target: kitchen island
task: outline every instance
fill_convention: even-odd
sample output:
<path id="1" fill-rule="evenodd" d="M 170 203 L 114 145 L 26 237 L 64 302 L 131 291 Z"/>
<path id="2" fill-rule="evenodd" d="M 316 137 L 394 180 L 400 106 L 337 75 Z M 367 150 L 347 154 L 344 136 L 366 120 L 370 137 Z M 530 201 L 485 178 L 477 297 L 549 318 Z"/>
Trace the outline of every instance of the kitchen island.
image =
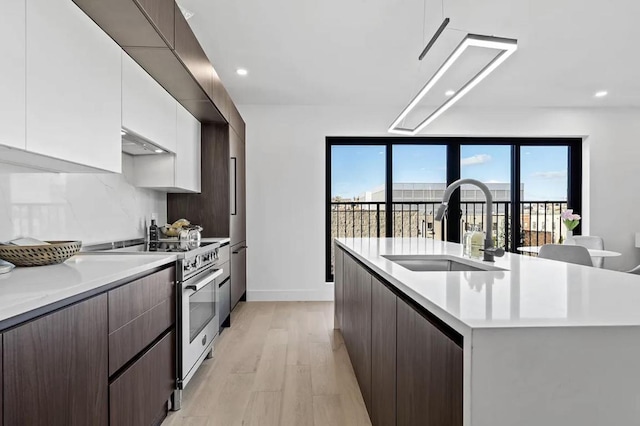
<path id="1" fill-rule="evenodd" d="M 336 239 L 335 256 L 336 328 L 341 328 L 358 381 L 373 424 L 494 426 L 573 425 L 640 425 L 640 276 L 506 253 L 494 263 L 462 258 L 462 245 L 426 239 Z M 455 260 L 472 271 L 413 271 L 397 262 L 403 256 Z"/>

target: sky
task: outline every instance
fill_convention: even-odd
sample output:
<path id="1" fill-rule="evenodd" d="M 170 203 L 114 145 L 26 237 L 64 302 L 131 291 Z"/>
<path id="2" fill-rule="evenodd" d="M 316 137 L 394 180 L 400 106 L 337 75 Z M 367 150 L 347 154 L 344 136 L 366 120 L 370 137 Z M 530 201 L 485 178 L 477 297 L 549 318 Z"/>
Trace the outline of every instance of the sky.
<path id="1" fill-rule="evenodd" d="M 384 146 L 366 145 L 362 146 L 332 146 L 332 197 L 353 198 L 383 185 L 385 181 L 385 162 L 386 154 Z M 521 147 L 521 181 L 524 185 L 524 201 L 565 201 L 567 196 L 567 147 L 534 146 L 530 147 Z M 446 147 L 431 145 L 395 145 L 393 149 L 393 181 L 399 183 L 434 183 L 446 181 Z M 469 145 L 461 147 L 461 177 L 477 179 L 488 183 L 495 182 L 510 183 L 510 167 L 511 147 L 495 145 Z"/>

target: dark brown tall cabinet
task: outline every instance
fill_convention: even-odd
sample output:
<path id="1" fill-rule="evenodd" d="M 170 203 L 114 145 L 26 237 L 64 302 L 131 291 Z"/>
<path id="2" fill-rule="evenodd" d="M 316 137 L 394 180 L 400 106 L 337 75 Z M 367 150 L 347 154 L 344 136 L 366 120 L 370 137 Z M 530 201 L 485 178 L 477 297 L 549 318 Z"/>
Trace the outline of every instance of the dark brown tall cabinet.
<path id="1" fill-rule="evenodd" d="M 231 275 L 230 279 L 231 309 L 241 300 L 246 297 L 246 258 L 247 254 L 246 233 L 246 159 L 245 124 L 235 108 L 231 103 L 230 124 L 202 124 L 202 169 L 201 194 L 167 194 L 169 221 L 184 217 L 203 226 L 203 237 L 229 237 L 231 248 Z"/>
<path id="2" fill-rule="evenodd" d="M 233 117 L 229 131 L 230 159 L 230 225 L 231 253 L 231 305 L 232 309 L 240 300 L 246 299 L 246 257 L 247 253 L 246 236 L 246 149 L 244 131 L 244 124 L 239 116 L 233 121 Z M 232 126 L 236 124 L 237 130 Z"/>
<path id="3" fill-rule="evenodd" d="M 4 333 L 3 344 L 4 404 L 4 425 L 86 426 L 91 425 L 99 426 L 108 424 L 108 333 L 107 296 L 103 294 L 19 326 Z"/>

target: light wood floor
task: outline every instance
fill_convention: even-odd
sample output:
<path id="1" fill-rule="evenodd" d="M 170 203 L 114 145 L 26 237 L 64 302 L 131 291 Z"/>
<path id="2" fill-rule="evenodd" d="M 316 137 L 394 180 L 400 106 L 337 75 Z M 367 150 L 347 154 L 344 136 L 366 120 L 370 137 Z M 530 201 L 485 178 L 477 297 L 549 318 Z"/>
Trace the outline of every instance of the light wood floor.
<path id="1" fill-rule="evenodd" d="M 238 304 L 232 315 L 232 327 L 224 331 L 217 341 L 214 359 L 205 361 L 183 394 L 183 409 L 170 413 L 163 426 L 187 425 L 191 426 L 274 425 L 292 426 L 371 425 L 340 331 L 333 331 L 333 304 L 329 302 L 250 302 Z"/>

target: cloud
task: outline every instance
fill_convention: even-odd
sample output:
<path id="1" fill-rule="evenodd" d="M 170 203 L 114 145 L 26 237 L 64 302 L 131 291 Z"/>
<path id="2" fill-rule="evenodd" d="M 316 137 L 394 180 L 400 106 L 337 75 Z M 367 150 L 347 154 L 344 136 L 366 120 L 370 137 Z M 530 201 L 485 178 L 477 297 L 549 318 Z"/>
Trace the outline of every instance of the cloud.
<path id="1" fill-rule="evenodd" d="M 536 172 L 530 175 L 534 178 L 545 179 L 555 179 L 566 178 L 568 172 L 564 171 L 549 171 L 547 172 Z"/>
<path id="2" fill-rule="evenodd" d="M 461 160 L 461 166 L 465 166 L 476 165 L 486 163 L 492 160 L 491 156 L 487 154 L 480 154 L 469 157 L 463 158 Z"/>

